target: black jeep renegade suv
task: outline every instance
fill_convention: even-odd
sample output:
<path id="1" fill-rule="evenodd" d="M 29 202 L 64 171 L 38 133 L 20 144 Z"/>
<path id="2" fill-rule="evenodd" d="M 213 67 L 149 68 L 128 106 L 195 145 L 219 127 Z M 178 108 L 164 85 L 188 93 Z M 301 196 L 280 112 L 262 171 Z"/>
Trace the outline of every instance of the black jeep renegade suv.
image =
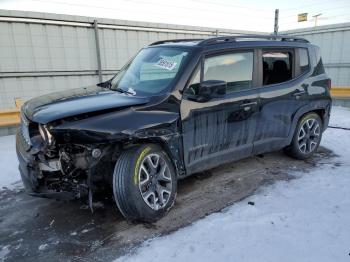
<path id="1" fill-rule="evenodd" d="M 112 192 L 118 208 L 128 220 L 152 222 L 164 215 L 174 205 L 177 189 L 177 179 L 211 168 L 226 162 L 240 159 L 253 155 L 284 148 L 286 153 L 298 159 L 310 157 L 318 148 L 322 135 L 328 124 L 331 104 L 330 91 L 330 79 L 325 73 L 318 48 L 304 39 L 286 36 L 239 35 L 206 39 L 173 40 L 156 42 L 143 49 L 110 80 L 95 86 L 54 93 L 33 99 L 23 105 L 21 115 L 22 120 L 16 143 L 20 171 L 24 185 L 31 195 L 56 198 L 72 198 L 87 197 L 91 203 L 93 194 L 101 190 Z"/>

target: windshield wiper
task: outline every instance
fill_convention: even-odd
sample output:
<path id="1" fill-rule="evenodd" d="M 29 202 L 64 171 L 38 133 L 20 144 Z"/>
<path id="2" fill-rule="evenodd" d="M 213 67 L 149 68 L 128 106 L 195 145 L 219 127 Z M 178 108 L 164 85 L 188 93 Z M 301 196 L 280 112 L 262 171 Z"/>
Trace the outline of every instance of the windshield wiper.
<path id="1" fill-rule="evenodd" d="M 104 88 L 107 88 L 111 90 L 120 92 L 121 93 L 126 93 L 131 95 L 135 95 L 135 93 L 131 91 L 122 89 L 123 88 L 113 88 L 112 82 L 110 80 L 99 84 L 97 85 Z"/>
<path id="2" fill-rule="evenodd" d="M 130 92 L 132 91 L 125 90 L 121 88 L 114 88 L 111 90 L 117 91 L 121 93 L 127 93 L 125 94 L 135 95 L 135 92 Z"/>

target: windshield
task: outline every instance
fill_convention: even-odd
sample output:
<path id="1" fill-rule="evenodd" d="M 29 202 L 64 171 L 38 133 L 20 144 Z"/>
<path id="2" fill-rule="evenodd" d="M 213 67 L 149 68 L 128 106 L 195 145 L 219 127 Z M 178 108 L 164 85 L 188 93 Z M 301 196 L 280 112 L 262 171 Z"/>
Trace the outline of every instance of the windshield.
<path id="1" fill-rule="evenodd" d="M 138 94 L 141 95 L 152 95 L 160 93 L 166 90 L 175 78 L 182 67 L 188 55 L 188 52 L 178 48 L 168 48 L 160 47 L 158 48 L 152 48 L 142 49 L 133 60 L 118 73 L 112 80 L 111 85 L 111 89 L 124 91 L 134 95 Z"/>

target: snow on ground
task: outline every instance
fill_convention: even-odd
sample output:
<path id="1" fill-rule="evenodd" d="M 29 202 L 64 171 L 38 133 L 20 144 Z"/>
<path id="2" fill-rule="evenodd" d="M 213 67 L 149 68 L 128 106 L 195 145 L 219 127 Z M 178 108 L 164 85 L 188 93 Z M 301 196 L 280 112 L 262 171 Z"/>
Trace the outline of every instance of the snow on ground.
<path id="1" fill-rule="evenodd" d="M 338 107 L 333 107 L 331 113 L 332 116 L 330 120 L 329 126 L 339 127 L 346 128 L 350 128 L 350 108 L 337 106 Z"/>
<path id="2" fill-rule="evenodd" d="M 21 178 L 18 169 L 18 162 L 15 149 L 15 136 L 14 135 L 10 136 L 6 136 L 0 137 L 0 191 L 4 187 L 11 189 L 22 186 Z"/>
<path id="3" fill-rule="evenodd" d="M 238 261 L 242 262 L 265 261 L 273 262 L 327 261 L 350 262 L 350 145 L 350 131 L 346 130 L 329 128 L 324 134 L 322 145 L 334 151 L 339 156 L 333 160 L 324 159 L 321 166 L 312 170 L 308 173 L 296 173 L 297 179 L 286 182 L 279 182 L 264 188 L 255 195 L 236 204 L 219 213 L 213 214 L 195 223 L 172 234 L 145 242 L 142 246 L 131 253 L 116 260 L 117 261 L 218 261 Z M 350 127 L 350 110 L 338 107 L 333 107 L 331 125 L 343 127 Z M 256 205 L 247 205 L 248 201 L 254 202 Z"/>

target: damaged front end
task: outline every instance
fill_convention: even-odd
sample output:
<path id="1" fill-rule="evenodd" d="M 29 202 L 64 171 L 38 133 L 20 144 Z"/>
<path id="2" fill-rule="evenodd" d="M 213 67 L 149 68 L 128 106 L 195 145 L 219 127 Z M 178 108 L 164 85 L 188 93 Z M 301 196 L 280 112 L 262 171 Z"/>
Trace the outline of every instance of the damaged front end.
<path id="1" fill-rule="evenodd" d="M 58 143 L 51 134 L 47 126 L 31 122 L 22 114 L 22 123 L 17 133 L 16 142 L 16 146 L 21 176 L 27 192 L 32 195 L 43 197 L 68 200 L 71 199 L 83 198 L 89 196 L 90 204 L 92 200 L 92 193 L 98 189 L 102 190 L 109 185 L 110 175 L 113 169 L 112 160 L 114 153 L 119 147 L 115 145 L 97 144 Z"/>

